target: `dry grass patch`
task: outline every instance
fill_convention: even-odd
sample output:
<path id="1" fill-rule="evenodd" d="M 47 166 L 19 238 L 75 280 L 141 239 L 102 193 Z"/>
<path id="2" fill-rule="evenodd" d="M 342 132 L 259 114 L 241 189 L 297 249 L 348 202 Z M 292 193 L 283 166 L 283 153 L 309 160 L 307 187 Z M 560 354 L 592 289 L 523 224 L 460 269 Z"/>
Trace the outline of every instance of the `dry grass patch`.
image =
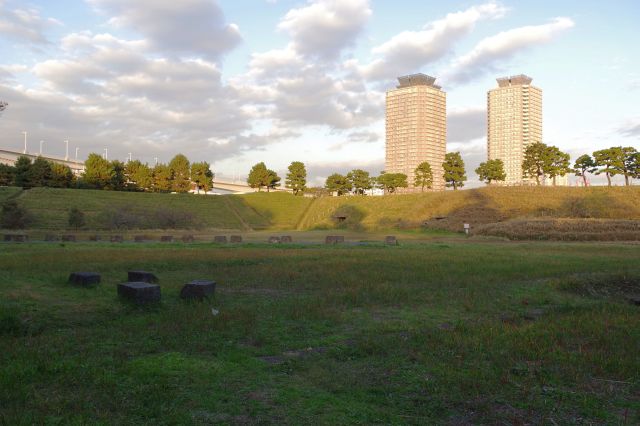
<path id="1" fill-rule="evenodd" d="M 566 241 L 640 241 L 640 220 L 577 219 L 525 219 L 480 225 L 473 230 L 474 234 L 504 237 L 515 240 L 543 240 Z"/>

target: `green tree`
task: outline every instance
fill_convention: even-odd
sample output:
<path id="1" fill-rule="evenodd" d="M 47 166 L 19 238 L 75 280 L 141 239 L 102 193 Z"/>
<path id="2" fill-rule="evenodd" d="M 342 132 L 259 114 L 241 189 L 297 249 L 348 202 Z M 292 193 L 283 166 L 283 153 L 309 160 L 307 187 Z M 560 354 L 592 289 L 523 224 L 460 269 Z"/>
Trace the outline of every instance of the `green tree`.
<path id="1" fill-rule="evenodd" d="M 188 159 L 182 154 L 178 154 L 169 162 L 169 168 L 171 169 L 173 182 L 172 183 L 172 187 L 173 191 L 180 193 L 188 192 L 191 188 L 190 169 L 190 164 Z"/>
<path id="2" fill-rule="evenodd" d="M 398 188 L 407 188 L 408 186 L 407 175 L 402 173 L 389 173 L 381 172 L 380 176 L 378 176 L 376 180 L 380 188 L 382 188 L 385 193 L 391 194 L 395 193 Z"/>
<path id="3" fill-rule="evenodd" d="M 359 195 L 364 195 L 366 190 L 372 189 L 373 184 L 369 172 L 359 169 L 355 169 L 350 171 L 346 176 L 350 183 L 354 192 Z"/>
<path id="4" fill-rule="evenodd" d="M 414 171 L 415 178 L 414 179 L 414 187 L 421 187 L 421 192 L 424 192 L 424 188 L 431 189 L 433 185 L 433 173 L 430 165 L 426 160 L 418 165 Z"/>
<path id="5" fill-rule="evenodd" d="M 160 163 L 153 168 L 153 187 L 154 191 L 159 192 L 170 192 L 172 188 L 172 174 L 171 170 L 168 165 Z"/>
<path id="6" fill-rule="evenodd" d="M 572 171 L 570 164 L 570 155 L 561 151 L 556 146 L 548 147 L 549 165 L 547 172 L 548 176 L 552 179 L 554 187 L 556 184 L 556 176 L 564 176 Z"/>
<path id="7" fill-rule="evenodd" d="M 102 189 L 111 183 L 113 176 L 113 171 L 111 163 L 98 154 L 94 153 L 90 153 L 85 163 L 85 170 L 82 176 L 83 181 L 90 187 L 97 189 Z"/>
<path id="8" fill-rule="evenodd" d="M 52 175 L 51 182 L 51 186 L 59 188 L 67 188 L 71 187 L 74 181 L 74 177 L 73 173 L 69 167 L 63 164 L 57 163 L 52 163 L 51 166 Z"/>
<path id="9" fill-rule="evenodd" d="M 306 169 L 304 163 L 298 161 L 294 161 L 289 166 L 285 181 L 285 187 L 292 190 L 294 195 L 301 195 L 306 189 L 306 180 L 307 174 Z"/>
<path id="10" fill-rule="evenodd" d="M 0 228 L 13 229 L 23 229 L 30 225 L 33 219 L 30 213 L 23 207 L 18 205 L 15 200 L 10 200 L 3 203 L 0 215 Z"/>
<path id="11" fill-rule="evenodd" d="M 211 171 L 209 163 L 205 162 L 200 162 L 198 163 L 192 163 L 191 168 L 191 177 L 192 181 L 196 184 L 196 188 L 198 195 L 201 188 L 206 192 L 207 192 L 212 188 L 213 184 L 213 172 Z"/>
<path id="12" fill-rule="evenodd" d="M 528 178 L 535 178 L 536 184 L 538 187 L 541 183 L 541 177 L 544 177 L 551 169 L 553 161 L 551 154 L 552 153 L 548 146 L 540 142 L 536 142 L 526 147 L 522 164 L 523 177 Z"/>
<path id="13" fill-rule="evenodd" d="M 3 164 L 0 164 L 0 186 L 9 186 L 13 184 L 15 179 L 15 168 L 11 166 Z"/>
<path id="14" fill-rule="evenodd" d="M 268 170 L 263 161 L 254 165 L 250 171 L 247 180 L 247 182 L 251 188 L 258 188 L 259 192 L 263 186 L 266 186 L 267 182 L 268 174 Z"/>
<path id="15" fill-rule="evenodd" d="M 350 180 L 346 176 L 336 173 L 334 173 L 327 178 L 325 183 L 325 187 L 328 191 L 337 193 L 338 196 L 340 196 L 351 191 L 352 189 L 352 184 Z"/>
<path id="16" fill-rule="evenodd" d="M 117 191 L 121 191 L 125 189 L 127 180 L 125 174 L 125 164 L 119 160 L 114 160 L 110 162 L 110 166 L 112 171 L 111 178 L 109 182 L 104 188 Z"/>
<path id="17" fill-rule="evenodd" d="M 29 173 L 32 163 L 29 157 L 25 156 L 19 156 L 14 165 L 14 185 L 18 187 L 27 188 L 29 187 Z"/>
<path id="18" fill-rule="evenodd" d="M 506 174 L 504 170 L 504 162 L 500 159 L 493 159 L 486 162 L 482 162 L 479 166 L 475 171 L 481 181 L 483 181 L 487 184 L 491 184 L 493 180 L 494 181 L 504 181 L 506 178 Z"/>
<path id="19" fill-rule="evenodd" d="M 583 177 L 583 182 L 585 187 L 588 185 L 586 177 L 587 173 L 594 173 L 597 169 L 596 164 L 592 157 L 588 154 L 584 154 L 576 159 L 574 164 L 574 168 L 575 176 Z"/>
<path id="20" fill-rule="evenodd" d="M 52 182 L 53 175 L 51 162 L 48 161 L 41 157 L 37 157 L 34 161 L 31 166 L 28 173 L 28 187 L 46 187 L 51 186 Z"/>
<path id="21" fill-rule="evenodd" d="M 463 187 L 466 180 L 465 164 L 459 152 L 454 152 L 445 154 L 445 161 L 443 165 L 444 174 L 443 175 L 444 180 L 447 187 L 453 187 L 454 191 L 459 187 Z"/>
<path id="22" fill-rule="evenodd" d="M 608 182 L 608 186 L 611 186 L 611 177 L 620 174 L 624 166 L 624 159 L 623 152 L 621 147 L 613 147 L 606 149 L 600 150 L 593 153 L 595 163 L 598 169 L 594 174 L 598 175 L 605 173 Z"/>
<path id="23" fill-rule="evenodd" d="M 638 179 L 640 179 L 640 151 L 633 156 L 633 158 L 631 167 L 632 173 L 632 177 Z"/>
<path id="24" fill-rule="evenodd" d="M 70 227 L 74 227 L 77 230 L 85 225 L 85 216 L 83 212 L 76 207 L 74 207 L 69 210 L 68 217 L 68 223 Z"/>
<path id="25" fill-rule="evenodd" d="M 143 163 L 138 160 L 133 160 L 126 163 L 124 173 L 128 185 L 138 190 L 144 190 L 142 191 L 150 190 L 153 186 L 153 173 L 151 168 L 145 163 Z"/>
<path id="26" fill-rule="evenodd" d="M 637 164 L 638 152 L 635 148 L 631 147 L 621 147 L 622 159 L 621 163 L 620 174 L 624 175 L 625 181 L 625 185 L 628 186 L 630 185 L 630 178 L 636 177 L 637 169 Z"/>
<path id="27" fill-rule="evenodd" d="M 265 178 L 264 185 L 267 189 L 267 193 L 271 189 L 275 189 L 276 187 L 280 185 L 281 178 L 278 176 L 276 172 L 270 169 L 268 169 Z"/>

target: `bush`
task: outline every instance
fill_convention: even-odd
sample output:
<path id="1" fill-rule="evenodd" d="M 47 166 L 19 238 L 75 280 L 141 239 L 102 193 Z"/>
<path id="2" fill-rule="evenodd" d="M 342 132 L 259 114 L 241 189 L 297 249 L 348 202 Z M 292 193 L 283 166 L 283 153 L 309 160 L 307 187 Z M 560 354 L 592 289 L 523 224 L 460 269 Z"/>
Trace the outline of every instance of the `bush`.
<path id="1" fill-rule="evenodd" d="M 83 212 L 75 207 L 69 210 L 68 223 L 70 227 L 74 227 L 77 230 L 85 225 L 85 216 Z"/>
<path id="2" fill-rule="evenodd" d="M 165 208 L 161 208 L 151 211 L 143 211 L 134 209 L 128 206 L 114 207 L 103 212 L 100 216 L 99 221 L 105 229 L 155 229 L 159 228 L 168 229 L 181 229 L 193 227 L 195 224 L 195 217 L 192 213 L 179 210 Z"/>
<path id="3" fill-rule="evenodd" d="M 32 217 L 26 209 L 20 206 L 14 201 L 8 201 L 3 205 L 0 220 L 0 224 L 2 228 L 11 229 L 23 229 L 29 226 L 33 222 Z"/>

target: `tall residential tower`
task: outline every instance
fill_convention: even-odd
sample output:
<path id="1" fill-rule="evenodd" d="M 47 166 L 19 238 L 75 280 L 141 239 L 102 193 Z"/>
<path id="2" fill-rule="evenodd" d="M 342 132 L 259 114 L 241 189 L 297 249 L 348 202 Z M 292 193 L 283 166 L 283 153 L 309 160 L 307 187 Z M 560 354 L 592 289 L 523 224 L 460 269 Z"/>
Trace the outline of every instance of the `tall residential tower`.
<path id="1" fill-rule="evenodd" d="M 387 91 L 386 96 L 386 146 L 385 171 L 389 173 L 403 173 L 407 175 L 409 186 L 407 192 L 419 191 L 414 185 L 414 170 L 421 163 L 426 161 L 430 164 L 433 174 L 433 190 L 445 190 L 442 163 L 444 162 L 446 150 L 446 94 L 435 82 L 435 78 L 422 74 L 414 74 L 397 78 L 399 82 L 397 88 Z"/>
<path id="2" fill-rule="evenodd" d="M 522 178 L 522 160 L 527 146 L 536 142 L 542 142 L 542 90 L 531 85 L 532 79 L 524 74 L 496 79 L 499 87 L 489 91 L 487 99 L 488 125 L 487 142 L 488 160 L 499 159 L 503 161 L 506 174 L 505 185 L 515 185 L 530 184 L 529 180 Z"/>

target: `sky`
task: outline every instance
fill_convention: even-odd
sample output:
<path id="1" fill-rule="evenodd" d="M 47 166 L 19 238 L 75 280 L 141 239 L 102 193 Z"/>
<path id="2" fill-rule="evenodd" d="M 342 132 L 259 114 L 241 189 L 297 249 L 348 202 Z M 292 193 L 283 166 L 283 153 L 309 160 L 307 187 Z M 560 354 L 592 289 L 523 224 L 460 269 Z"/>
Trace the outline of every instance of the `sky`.
<path id="1" fill-rule="evenodd" d="M 636 0 L 474 1 L 384 0 L 0 0 L 0 99 L 10 104 L 0 119 L 0 148 L 22 151 L 26 132 L 29 152 L 38 152 L 41 140 L 45 155 L 65 156 L 65 140 L 69 140 L 70 155 L 107 152 L 109 159 L 135 158 L 147 163 L 167 162 L 179 152 L 193 161 L 208 161 L 218 177 L 244 179 L 252 165 L 260 161 L 283 176 L 292 160 L 306 163 L 311 185 L 321 185 L 329 174 L 361 167 L 375 175 L 384 169 L 384 92 L 396 86 L 396 77 L 419 72 L 434 76 L 447 94 L 447 151 L 460 151 L 467 165 L 468 187 L 480 185 L 473 170 L 486 158 L 486 95 L 500 77 L 523 73 L 533 77 L 533 84 L 543 90 L 543 142 L 570 153 L 572 158 L 611 146 L 640 146 L 640 29 L 640 3 Z"/>

